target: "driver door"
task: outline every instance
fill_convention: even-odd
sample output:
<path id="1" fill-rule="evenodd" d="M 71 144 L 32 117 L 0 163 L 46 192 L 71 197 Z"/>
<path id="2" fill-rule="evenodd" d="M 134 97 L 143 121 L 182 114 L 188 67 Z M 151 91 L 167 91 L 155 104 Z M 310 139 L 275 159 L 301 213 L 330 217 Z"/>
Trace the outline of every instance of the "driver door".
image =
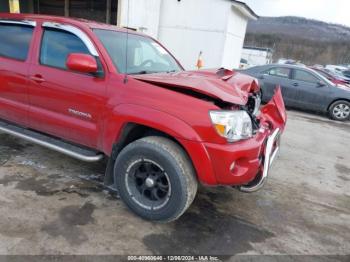
<path id="1" fill-rule="evenodd" d="M 29 123 L 30 127 L 39 131 L 76 143 L 90 147 L 97 148 L 102 142 L 99 137 L 101 125 L 99 123 L 106 101 L 106 77 L 97 77 L 90 74 L 86 74 L 69 71 L 66 66 L 66 62 L 67 56 L 71 53 L 81 53 L 93 55 L 98 59 L 98 54 L 85 34 L 77 28 L 70 26 L 44 23 L 40 35 L 41 43 L 37 51 L 36 59 L 30 69 L 29 94 Z"/>

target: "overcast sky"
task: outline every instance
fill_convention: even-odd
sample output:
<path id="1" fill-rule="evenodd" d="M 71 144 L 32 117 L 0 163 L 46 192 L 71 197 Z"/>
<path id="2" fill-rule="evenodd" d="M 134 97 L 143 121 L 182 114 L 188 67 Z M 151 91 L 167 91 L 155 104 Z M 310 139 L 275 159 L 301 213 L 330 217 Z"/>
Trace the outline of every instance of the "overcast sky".
<path id="1" fill-rule="evenodd" d="M 263 16 L 288 16 L 286 15 L 298 16 L 315 19 L 327 22 L 335 23 L 350 26 L 350 0 L 244 0 L 258 15 Z"/>

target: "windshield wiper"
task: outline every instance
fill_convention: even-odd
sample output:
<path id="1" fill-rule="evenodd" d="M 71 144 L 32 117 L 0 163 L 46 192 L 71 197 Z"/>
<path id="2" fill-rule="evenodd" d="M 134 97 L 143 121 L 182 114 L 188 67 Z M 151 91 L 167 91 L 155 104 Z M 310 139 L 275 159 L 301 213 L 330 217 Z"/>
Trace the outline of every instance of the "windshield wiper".
<path id="1" fill-rule="evenodd" d="M 142 70 L 137 72 L 127 73 L 130 75 L 136 75 L 149 74 L 164 73 L 172 73 L 177 72 L 176 70 L 166 71 L 152 71 Z"/>
<path id="2" fill-rule="evenodd" d="M 140 71 L 131 73 L 127 73 L 130 75 L 139 75 L 146 74 L 150 74 L 153 72 L 149 71 L 144 70 Z"/>

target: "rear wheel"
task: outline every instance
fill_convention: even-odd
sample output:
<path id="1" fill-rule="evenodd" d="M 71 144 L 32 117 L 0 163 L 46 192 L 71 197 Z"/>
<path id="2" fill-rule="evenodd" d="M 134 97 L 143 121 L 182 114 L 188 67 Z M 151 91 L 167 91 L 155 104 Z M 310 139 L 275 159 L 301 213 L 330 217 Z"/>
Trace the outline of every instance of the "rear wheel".
<path id="1" fill-rule="evenodd" d="M 192 164 L 184 150 L 176 143 L 164 137 L 145 137 L 130 144 L 123 149 L 116 160 L 114 170 L 115 179 L 119 193 L 122 199 L 130 209 L 140 216 L 148 220 L 164 222 L 172 221 L 181 216 L 194 200 L 197 189 L 197 182 Z"/>
<path id="2" fill-rule="evenodd" d="M 329 113 L 330 117 L 335 120 L 342 121 L 344 121 L 349 120 L 350 116 L 350 103 L 347 101 L 344 100 L 340 100 L 335 102 L 330 106 Z"/>

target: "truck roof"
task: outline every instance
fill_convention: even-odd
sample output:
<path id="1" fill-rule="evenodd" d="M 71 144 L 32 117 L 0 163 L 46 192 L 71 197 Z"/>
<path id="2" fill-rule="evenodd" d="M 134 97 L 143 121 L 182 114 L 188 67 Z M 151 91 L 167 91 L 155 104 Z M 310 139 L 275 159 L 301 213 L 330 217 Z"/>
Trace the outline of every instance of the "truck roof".
<path id="1" fill-rule="evenodd" d="M 79 27 L 86 27 L 92 29 L 104 29 L 118 31 L 123 32 L 127 32 L 127 29 L 125 28 L 120 27 L 90 20 L 78 18 L 65 17 L 57 16 L 46 15 L 34 14 L 22 14 L 4 13 L 0 13 L 0 19 L 19 20 L 27 20 L 44 21 L 48 21 L 62 23 L 67 23 L 78 26 Z M 145 34 L 132 30 L 128 30 L 130 34 L 130 31 L 134 34 L 142 35 L 145 36 Z"/>

